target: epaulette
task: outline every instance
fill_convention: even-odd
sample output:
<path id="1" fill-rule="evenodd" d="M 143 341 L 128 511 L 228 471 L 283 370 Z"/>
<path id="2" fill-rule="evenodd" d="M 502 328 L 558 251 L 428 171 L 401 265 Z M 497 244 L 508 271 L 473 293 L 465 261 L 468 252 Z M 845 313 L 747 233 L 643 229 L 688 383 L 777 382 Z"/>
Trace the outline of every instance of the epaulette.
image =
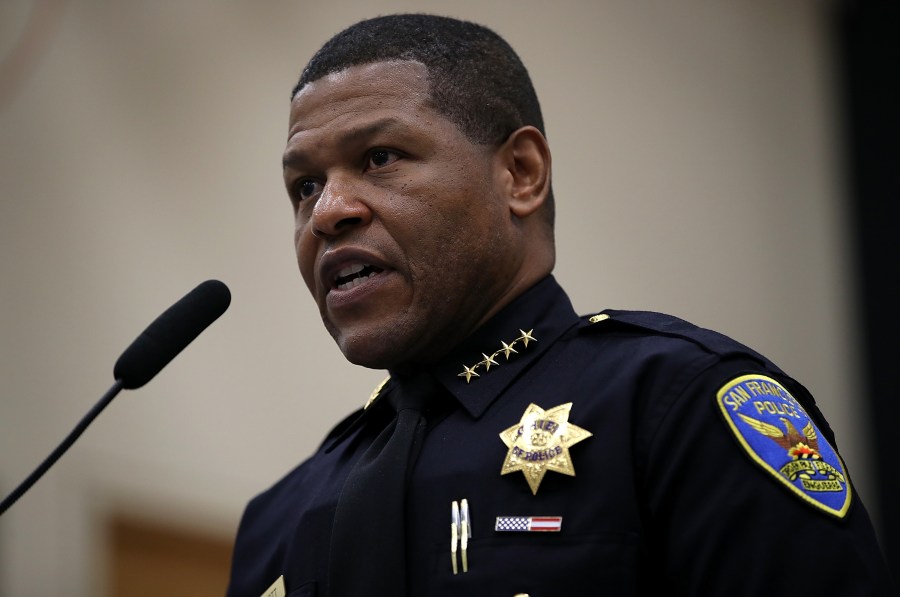
<path id="1" fill-rule="evenodd" d="M 665 336 L 684 339 L 697 345 L 712 353 L 721 355 L 742 354 L 771 365 L 770 361 L 752 349 L 720 333 L 696 325 L 674 316 L 650 311 L 633 311 L 608 309 L 599 313 L 581 317 L 579 332 L 590 333 L 603 333 L 626 332 Z"/>
<path id="2" fill-rule="evenodd" d="M 778 375 L 793 391 L 801 400 L 807 411 L 814 415 L 821 429 L 826 432 L 829 441 L 834 442 L 833 432 L 818 408 L 812 395 L 802 384 L 785 373 L 781 368 L 759 353 L 735 340 L 715 331 L 700 327 L 674 316 L 650 311 L 633 311 L 608 309 L 598 313 L 582 317 L 579 326 L 579 333 L 633 333 L 666 336 L 684 339 L 712 353 L 722 356 L 740 355 L 752 358 L 762 364 L 765 369 Z"/>

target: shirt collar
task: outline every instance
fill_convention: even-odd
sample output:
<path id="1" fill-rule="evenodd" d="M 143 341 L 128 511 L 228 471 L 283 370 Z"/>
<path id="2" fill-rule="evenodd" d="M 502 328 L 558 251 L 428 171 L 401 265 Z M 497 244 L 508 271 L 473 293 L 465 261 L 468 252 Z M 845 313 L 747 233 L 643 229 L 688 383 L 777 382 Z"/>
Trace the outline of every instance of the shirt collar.
<path id="1" fill-rule="evenodd" d="M 499 395 L 566 331 L 576 325 L 579 319 L 565 293 L 552 276 L 547 276 L 506 306 L 432 368 L 432 372 L 439 381 L 474 418 L 480 417 Z"/>
<path id="2" fill-rule="evenodd" d="M 428 368 L 435 377 L 473 418 L 479 418 L 509 385 L 531 365 L 547 349 L 568 330 L 577 325 L 580 321 L 565 293 L 552 276 L 548 275 L 506 306 L 440 361 Z M 404 376 L 392 376 L 381 384 L 373 394 L 364 410 L 347 425 L 333 432 L 333 438 L 325 441 L 326 452 L 330 452 L 379 410 L 380 399 L 389 392 Z"/>

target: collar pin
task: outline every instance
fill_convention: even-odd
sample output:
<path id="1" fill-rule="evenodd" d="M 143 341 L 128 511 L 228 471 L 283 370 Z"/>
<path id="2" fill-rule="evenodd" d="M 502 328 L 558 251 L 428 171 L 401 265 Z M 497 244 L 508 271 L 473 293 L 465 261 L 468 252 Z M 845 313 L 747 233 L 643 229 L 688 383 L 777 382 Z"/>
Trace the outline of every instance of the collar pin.
<path id="1" fill-rule="evenodd" d="M 538 342 L 533 333 L 533 329 L 526 331 L 519 329 L 520 336 L 509 343 L 501 340 L 501 348 L 490 354 L 482 353 L 483 359 L 470 367 L 465 365 L 463 372 L 459 373 L 457 377 L 465 377 L 467 385 L 473 377 L 481 377 L 477 370 L 483 366 L 484 372 L 488 372 L 493 365 L 499 367 L 501 363 L 496 360 L 500 355 L 504 356 L 507 362 L 510 358 L 510 354 L 518 354 L 516 347 L 520 342 L 523 348 L 527 348 L 530 342 Z"/>

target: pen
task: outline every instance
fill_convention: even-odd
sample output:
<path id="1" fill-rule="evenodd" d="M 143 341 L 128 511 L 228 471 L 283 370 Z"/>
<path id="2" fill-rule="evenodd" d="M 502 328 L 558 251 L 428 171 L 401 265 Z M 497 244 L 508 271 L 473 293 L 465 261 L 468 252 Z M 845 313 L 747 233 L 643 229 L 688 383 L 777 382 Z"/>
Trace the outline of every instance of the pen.
<path id="1" fill-rule="evenodd" d="M 451 516 L 451 558 L 452 570 L 454 575 L 458 574 L 457 555 L 458 533 L 460 522 L 460 515 L 458 502 L 454 500 L 452 503 Z"/>
<path id="2" fill-rule="evenodd" d="M 468 571 L 467 548 L 468 540 L 471 536 L 471 525 L 469 513 L 469 508 L 467 499 L 461 499 L 461 545 L 462 567 L 464 573 Z"/>

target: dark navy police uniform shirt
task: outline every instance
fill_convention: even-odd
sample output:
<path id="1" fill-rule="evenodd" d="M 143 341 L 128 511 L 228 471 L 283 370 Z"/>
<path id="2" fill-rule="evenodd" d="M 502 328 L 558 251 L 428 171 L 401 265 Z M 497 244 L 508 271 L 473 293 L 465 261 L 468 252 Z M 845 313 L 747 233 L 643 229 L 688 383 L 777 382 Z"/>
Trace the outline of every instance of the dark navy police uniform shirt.
<path id="1" fill-rule="evenodd" d="M 807 391 L 761 355 L 721 335 L 659 313 L 612 311 L 580 319 L 556 281 L 549 276 L 500 312 L 431 370 L 447 392 L 430 407 L 428 432 L 408 487 L 407 554 L 410 596 L 467 596 L 794 595 L 894 595 L 867 513 L 836 455 L 833 434 Z M 390 415 L 379 399 L 335 428 L 313 456 L 248 505 L 237 535 L 229 597 L 258 597 L 281 576 L 288 596 L 328 595 L 326 583 L 331 522 L 338 494 L 349 470 Z M 451 570 L 451 502 L 468 502 L 471 524 L 466 570 Z M 548 435 L 567 423 L 592 435 L 567 446 Z M 539 474 L 536 492 L 519 469 L 500 475 L 510 453 Z M 522 419 L 532 404 L 543 412 L 568 404 L 568 417 Z M 500 527 L 540 528 L 540 520 L 550 520 L 551 532 L 496 530 Z M 499 434 L 516 428 L 525 433 L 512 447 Z M 390 393 L 394 381 L 388 381 L 380 395 Z M 558 470 L 570 466 L 574 476 Z"/>

